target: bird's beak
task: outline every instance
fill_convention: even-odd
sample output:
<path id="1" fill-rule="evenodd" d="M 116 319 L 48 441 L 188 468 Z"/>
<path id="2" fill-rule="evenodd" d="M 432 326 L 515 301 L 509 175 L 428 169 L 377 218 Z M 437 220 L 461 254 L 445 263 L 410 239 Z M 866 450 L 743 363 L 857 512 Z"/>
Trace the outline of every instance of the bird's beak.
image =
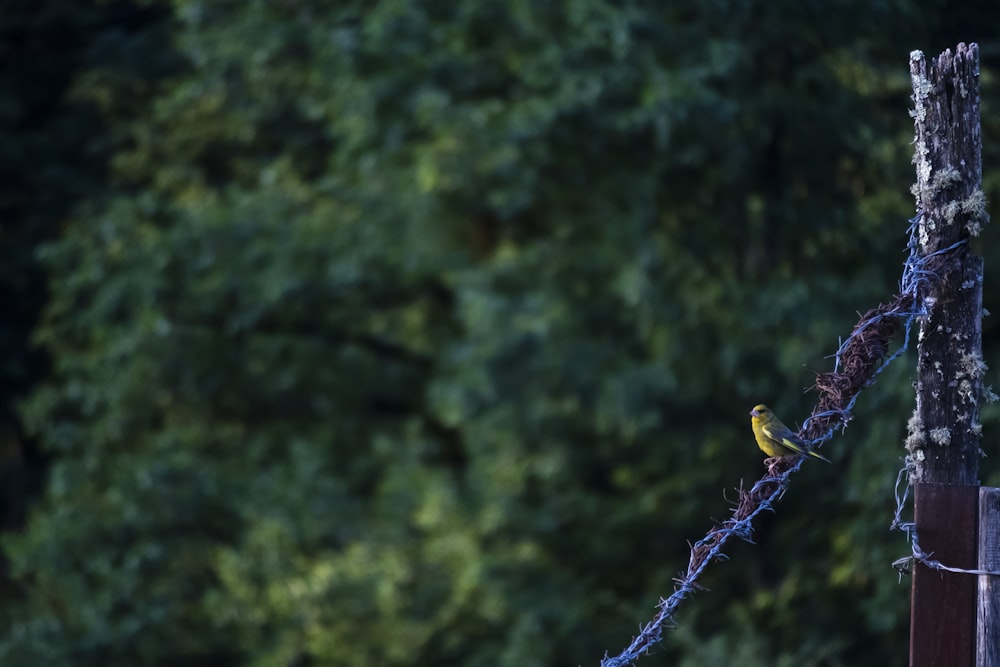
<path id="1" fill-rule="evenodd" d="M 755 409 L 752 409 L 749 414 L 754 417 L 759 416 L 760 413 Z"/>

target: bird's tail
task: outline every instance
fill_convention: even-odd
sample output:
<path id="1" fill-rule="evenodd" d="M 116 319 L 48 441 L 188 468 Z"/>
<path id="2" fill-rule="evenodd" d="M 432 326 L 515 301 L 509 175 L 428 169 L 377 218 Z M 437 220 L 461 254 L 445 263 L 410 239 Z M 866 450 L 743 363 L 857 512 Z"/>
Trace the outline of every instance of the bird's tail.
<path id="1" fill-rule="evenodd" d="M 810 449 L 806 450 L 806 454 L 810 457 L 819 459 L 831 464 L 831 461 L 816 451 Z"/>

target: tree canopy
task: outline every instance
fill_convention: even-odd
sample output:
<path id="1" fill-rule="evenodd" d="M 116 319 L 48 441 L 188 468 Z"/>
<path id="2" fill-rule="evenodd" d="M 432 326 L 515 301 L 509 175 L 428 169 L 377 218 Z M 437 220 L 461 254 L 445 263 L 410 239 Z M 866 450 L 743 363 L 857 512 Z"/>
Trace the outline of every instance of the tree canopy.
<path id="1" fill-rule="evenodd" d="M 4 406 L 27 458 L 9 467 L 25 509 L 5 526 L 3 665 L 475 666 L 592 664 L 624 647 L 687 561 L 687 543 L 727 514 L 726 494 L 761 471 L 746 412 L 765 400 L 791 425 L 808 415 L 809 387 L 861 312 L 894 294 L 912 207 L 907 55 L 915 47 L 932 54 L 962 40 L 982 43 L 987 196 L 996 192 L 995 43 L 980 38 L 998 10 L 912 2 L 610 2 L 606 0 L 415 2 L 120 1 L 5 5 L 17 10 L 7 59 L 23 59 L 45 33 L 48 58 L 28 60 L 23 77 L 4 80 L 20 102 L 42 99 L 55 111 L 36 116 L 9 102 L 3 131 L 17 181 L 2 186 L 16 231 L 1 248 L 16 261 L 0 280 L 19 307 Z M 687 603 L 656 657 L 683 665 L 905 665 L 909 588 L 889 566 L 908 546 L 887 530 L 911 394 L 909 369 L 901 361 L 863 395 L 850 428 L 822 450 L 834 463 L 808 465 L 751 545 L 736 545 L 704 582 L 711 590 Z M 73 44 L 60 44 L 44 27 L 74 30 Z M 987 358 L 999 332 L 986 320 Z M 999 253 L 986 244 L 987 279 Z"/>

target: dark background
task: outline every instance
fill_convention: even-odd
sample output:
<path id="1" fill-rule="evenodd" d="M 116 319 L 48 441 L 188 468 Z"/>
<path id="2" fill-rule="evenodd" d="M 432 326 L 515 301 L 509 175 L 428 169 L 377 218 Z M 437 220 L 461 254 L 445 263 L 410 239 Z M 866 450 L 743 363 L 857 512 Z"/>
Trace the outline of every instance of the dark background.
<path id="1" fill-rule="evenodd" d="M 263 667 L 438 665 L 594 665 L 625 646 L 687 563 L 687 544 L 725 516 L 736 487 L 762 472 L 746 412 L 766 401 L 792 426 L 808 415 L 814 396 L 805 392 L 858 317 L 896 291 L 913 203 L 908 55 L 974 41 L 981 44 L 985 189 L 997 199 L 999 7 L 989 3 L 839 1 L 641 2 L 489 0 L 426 2 L 3 0 L 0 4 L 0 408 L 0 660 L 5 666 L 228 665 Z M 912 354 L 863 394 L 849 428 L 822 450 L 834 463 L 808 463 L 752 544 L 732 545 L 731 560 L 713 566 L 648 665 L 906 665 L 909 582 L 889 567 L 909 546 L 888 528 L 912 393 Z M 986 259 L 986 306 L 1000 313 L 992 277 L 1000 259 L 992 226 L 978 243 Z M 989 317 L 984 324 L 986 359 L 996 368 L 1000 332 Z M 991 453 L 998 412 L 986 408 L 984 450 Z M 983 482 L 998 483 L 991 459 L 983 460 Z"/>

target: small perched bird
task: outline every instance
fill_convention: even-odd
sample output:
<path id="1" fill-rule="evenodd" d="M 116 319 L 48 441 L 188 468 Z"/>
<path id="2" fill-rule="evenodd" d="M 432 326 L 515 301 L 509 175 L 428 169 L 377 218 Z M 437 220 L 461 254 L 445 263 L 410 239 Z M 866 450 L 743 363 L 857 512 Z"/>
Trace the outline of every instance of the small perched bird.
<path id="1" fill-rule="evenodd" d="M 752 428 L 759 448 L 770 457 L 779 457 L 800 454 L 830 462 L 831 461 L 812 449 L 790 429 L 782 423 L 766 405 L 760 403 L 750 411 Z"/>

